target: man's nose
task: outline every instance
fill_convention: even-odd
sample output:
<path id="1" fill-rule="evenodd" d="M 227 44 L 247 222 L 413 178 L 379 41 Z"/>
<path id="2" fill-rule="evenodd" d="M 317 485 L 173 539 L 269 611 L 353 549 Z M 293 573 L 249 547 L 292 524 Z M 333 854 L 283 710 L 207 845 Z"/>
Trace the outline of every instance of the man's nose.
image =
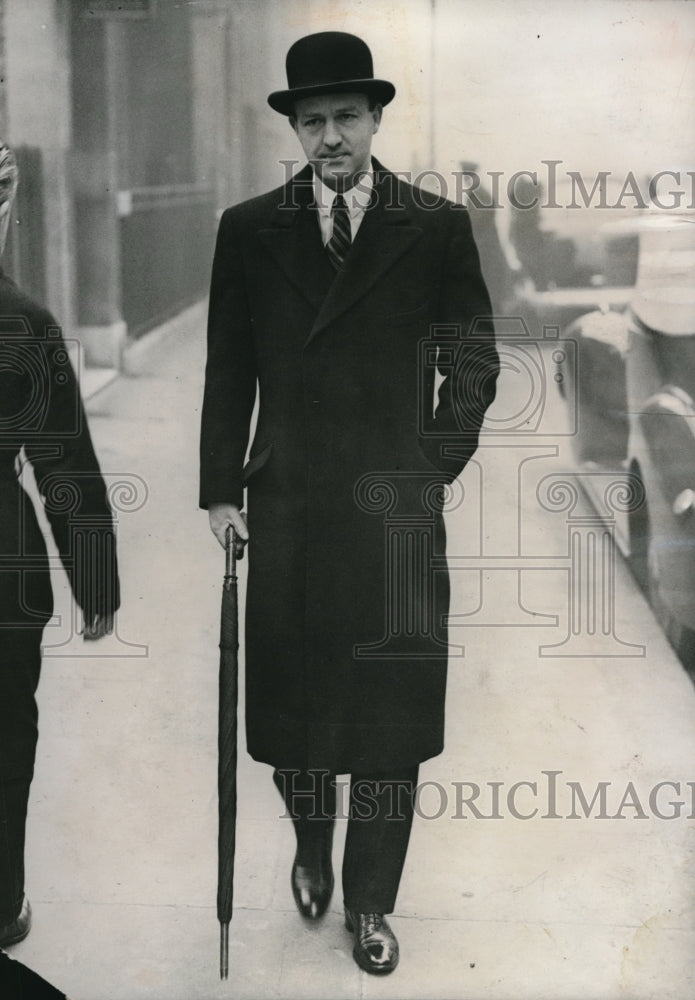
<path id="1" fill-rule="evenodd" d="M 336 125 L 333 121 L 329 120 L 325 126 L 323 138 L 324 144 L 329 147 L 334 147 L 340 145 L 342 138 L 341 134 Z"/>

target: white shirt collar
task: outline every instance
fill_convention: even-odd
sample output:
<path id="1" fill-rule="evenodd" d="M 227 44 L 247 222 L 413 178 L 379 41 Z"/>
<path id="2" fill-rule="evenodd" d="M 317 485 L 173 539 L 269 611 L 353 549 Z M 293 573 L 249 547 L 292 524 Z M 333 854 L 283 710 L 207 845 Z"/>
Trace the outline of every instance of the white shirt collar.
<path id="1" fill-rule="evenodd" d="M 370 202 L 373 188 L 373 173 L 371 167 L 364 173 L 353 187 L 343 193 L 348 211 L 351 218 L 363 214 Z M 314 191 L 317 208 L 320 214 L 325 217 L 329 217 L 337 192 L 325 185 L 319 176 L 315 172 L 314 177 Z"/>

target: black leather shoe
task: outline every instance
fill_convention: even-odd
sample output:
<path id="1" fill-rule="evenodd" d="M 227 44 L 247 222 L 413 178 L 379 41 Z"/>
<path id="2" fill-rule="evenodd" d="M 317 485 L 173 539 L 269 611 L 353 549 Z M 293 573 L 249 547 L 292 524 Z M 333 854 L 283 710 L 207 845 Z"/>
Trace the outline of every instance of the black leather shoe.
<path id="1" fill-rule="evenodd" d="M 303 842 L 301 854 L 302 860 L 311 862 L 307 864 L 299 864 L 300 852 L 298 848 L 291 874 L 291 884 L 295 903 L 300 914 L 308 920 L 316 920 L 324 915 L 329 905 L 334 887 L 334 879 L 332 861 L 333 823 L 322 823 L 316 843 L 311 845 L 311 851 Z"/>
<path id="2" fill-rule="evenodd" d="M 18 943 L 26 938 L 31 928 L 32 917 L 31 906 L 26 896 L 24 896 L 20 912 L 16 919 L 8 924 L 0 927 L 0 948 L 8 947 Z"/>
<path id="3" fill-rule="evenodd" d="M 387 974 L 395 969 L 399 960 L 399 947 L 398 942 L 383 914 L 379 913 L 356 913 L 345 908 L 345 923 L 347 930 L 354 934 L 353 958 L 362 969 L 371 974 Z"/>

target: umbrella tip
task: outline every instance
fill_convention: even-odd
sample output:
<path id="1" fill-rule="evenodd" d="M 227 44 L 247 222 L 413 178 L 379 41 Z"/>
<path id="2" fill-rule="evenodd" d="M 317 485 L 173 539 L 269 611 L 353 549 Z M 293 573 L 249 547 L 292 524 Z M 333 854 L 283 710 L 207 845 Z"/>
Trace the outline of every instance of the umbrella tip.
<path id="1" fill-rule="evenodd" d="M 228 980 L 228 950 L 229 940 L 228 942 L 229 926 L 228 922 L 220 924 L 220 980 Z"/>

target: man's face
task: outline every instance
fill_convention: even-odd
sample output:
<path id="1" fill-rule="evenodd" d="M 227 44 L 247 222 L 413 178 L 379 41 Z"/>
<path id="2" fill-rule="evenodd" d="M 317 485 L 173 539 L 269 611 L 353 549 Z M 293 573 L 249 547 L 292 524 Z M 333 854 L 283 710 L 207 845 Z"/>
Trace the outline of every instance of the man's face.
<path id="1" fill-rule="evenodd" d="M 290 120 L 305 153 L 317 174 L 329 188 L 345 191 L 354 185 L 357 175 L 369 169 L 372 137 L 377 132 L 381 118 L 382 108 L 378 104 L 370 111 L 367 95 L 358 93 L 340 93 L 300 99 L 296 104 L 294 117 Z"/>

